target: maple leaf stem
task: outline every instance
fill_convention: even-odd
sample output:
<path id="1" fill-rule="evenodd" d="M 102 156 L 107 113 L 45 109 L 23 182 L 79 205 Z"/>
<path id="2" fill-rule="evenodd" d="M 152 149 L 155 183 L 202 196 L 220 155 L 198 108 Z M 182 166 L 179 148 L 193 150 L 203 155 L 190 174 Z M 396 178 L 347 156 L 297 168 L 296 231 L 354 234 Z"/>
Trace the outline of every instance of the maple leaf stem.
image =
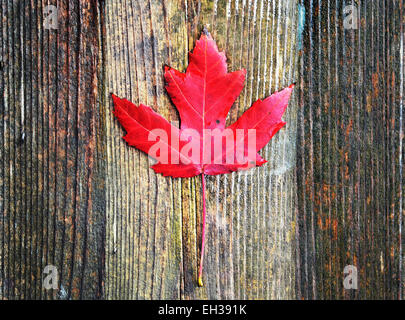
<path id="1" fill-rule="evenodd" d="M 202 189 L 203 209 L 203 217 L 202 232 L 202 236 L 201 253 L 199 270 L 198 281 L 198 286 L 203 287 L 202 275 L 203 265 L 204 252 L 205 242 L 205 234 L 206 214 L 206 208 L 205 189 L 205 177 L 204 173 L 201 174 L 202 178 Z"/>

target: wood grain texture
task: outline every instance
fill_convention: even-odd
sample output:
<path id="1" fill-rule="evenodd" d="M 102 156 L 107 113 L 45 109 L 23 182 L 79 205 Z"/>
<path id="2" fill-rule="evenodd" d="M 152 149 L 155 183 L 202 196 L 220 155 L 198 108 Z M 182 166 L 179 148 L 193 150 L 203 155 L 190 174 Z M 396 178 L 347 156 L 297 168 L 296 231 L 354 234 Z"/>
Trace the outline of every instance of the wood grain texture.
<path id="1" fill-rule="evenodd" d="M 300 60 L 300 82 L 297 151 L 298 234 L 297 297 L 305 299 L 402 299 L 404 292 L 404 232 L 404 177 L 403 173 L 404 157 L 403 141 L 404 135 L 404 1 L 326 1 L 314 0 L 305 2 L 306 22 L 303 53 Z M 343 286 L 345 265 L 355 265 L 358 270 L 358 290 L 345 290 Z M 344 29 L 344 8 L 348 5 L 356 5 L 359 17 L 358 29 Z"/>
<path id="2" fill-rule="evenodd" d="M 99 69 L 98 18 L 96 1 L 58 1 L 59 14 L 58 29 L 45 29 L 44 24 L 44 7 L 57 2 L 47 1 L 0 1 L 0 62 L 1 66 L 0 87 L 1 96 L 0 105 L 0 299 L 47 299 L 96 298 L 101 296 L 103 262 L 104 216 L 101 211 L 105 206 L 105 197 L 102 191 L 104 174 L 99 163 L 99 156 L 103 154 L 100 134 L 101 115 L 97 108 L 98 73 Z M 58 290 L 46 290 L 42 284 L 44 267 L 48 265 L 56 265 L 59 275 Z"/>
<path id="3" fill-rule="evenodd" d="M 100 1 L 70 0 L 0 0 L 0 299 L 282 299 L 403 299 L 404 295 L 404 98 L 404 0 L 359 1 L 355 0 L 145 0 Z M 183 72 L 188 64 L 187 53 L 192 49 L 204 26 L 210 30 L 220 49 L 227 52 L 229 70 L 247 69 L 246 86 L 230 112 L 228 123 L 235 121 L 254 101 L 297 81 L 296 88 L 284 119 L 288 126 L 277 134 L 261 153 L 270 162 L 263 167 L 244 172 L 207 178 L 207 242 L 204 272 L 205 288 L 196 287 L 201 234 L 201 178 L 171 179 L 154 174 L 146 155 L 126 145 L 122 138 L 124 132 L 112 114 L 111 93 L 148 105 L 171 121 L 178 121 L 178 114 L 164 90 L 163 70 L 165 63 Z M 44 290 L 42 283 L 46 265 L 56 265 L 59 273 L 58 290 Z M 354 30 L 343 29 L 344 9 L 348 5 L 357 5 L 360 26 Z M 358 290 L 344 290 L 343 271 L 346 264 L 358 267 Z M 58 30 L 44 28 L 44 8 L 49 5 L 59 5 Z"/>
<path id="4" fill-rule="evenodd" d="M 135 102 L 147 104 L 171 121 L 178 121 L 178 116 L 164 89 L 163 68 L 165 63 L 183 72 L 187 65 L 187 52 L 192 49 L 204 26 L 210 30 L 220 49 L 226 51 L 230 70 L 247 68 L 246 87 L 232 109 L 228 121 L 233 123 L 257 98 L 262 98 L 296 81 L 296 37 L 297 1 L 243 1 L 233 0 L 197 1 L 177 0 L 119 1 L 105 0 L 104 4 L 105 30 L 103 41 L 106 83 L 105 98 L 106 102 L 107 171 L 106 175 L 107 209 L 105 297 L 109 299 L 246 299 L 295 298 L 295 254 L 294 250 L 295 170 L 296 100 L 293 100 L 284 118 L 288 124 L 261 153 L 269 162 L 265 167 L 243 172 L 207 178 L 207 236 L 204 273 L 205 288 L 198 288 L 196 283 L 201 239 L 201 217 L 202 213 L 201 178 L 181 179 L 164 178 L 152 171 L 146 155 L 126 145 L 122 138 L 124 131 L 111 114 L 112 106 L 110 92 Z"/>

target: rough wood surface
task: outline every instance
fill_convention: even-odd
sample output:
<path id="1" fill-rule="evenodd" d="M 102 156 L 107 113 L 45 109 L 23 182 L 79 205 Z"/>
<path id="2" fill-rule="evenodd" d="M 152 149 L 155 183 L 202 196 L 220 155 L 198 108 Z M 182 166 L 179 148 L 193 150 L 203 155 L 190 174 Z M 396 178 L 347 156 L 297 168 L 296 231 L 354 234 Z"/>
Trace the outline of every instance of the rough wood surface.
<path id="1" fill-rule="evenodd" d="M 404 289 L 404 233 L 404 176 L 403 172 L 404 158 L 403 138 L 404 134 L 404 1 L 326 1 L 314 0 L 306 2 L 306 25 L 302 56 L 300 60 L 300 83 L 297 150 L 298 228 L 298 242 L 299 258 L 297 270 L 297 297 L 308 299 L 403 299 Z M 355 265 L 358 270 L 358 290 L 345 290 L 343 286 L 345 265 Z M 358 11 L 359 21 L 358 29 L 344 29 L 344 8 L 348 5 L 355 5 Z"/>
<path id="2" fill-rule="evenodd" d="M 259 299 L 287 298 L 310 299 L 402 299 L 404 295 L 404 125 L 404 0 L 359 1 L 355 0 L 124 0 L 120 1 L 106 0 L 0 0 L 0 299 L 77 299 L 81 298 L 136 299 Z M 183 179 L 164 178 L 152 172 L 147 156 L 126 145 L 122 138 L 124 132 L 112 115 L 111 92 L 151 106 L 169 120 L 177 122 L 178 116 L 164 89 L 163 64 L 185 71 L 188 54 L 204 26 L 210 29 L 221 50 L 226 50 L 230 70 L 246 68 L 248 72 L 245 88 L 233 108 L 228 121 L 234 121 L 255 100 L 297 81 L 297 85 L 285 119 L 288 124 L 261 153 L 270 162 L 264 167 L 247 172 L 207 178 L 207 248 L 204 272 L 205 288 L 197 288 L 196 283 L 201 235 L 201 178 Z M 357 5 L 360 25 L 356 30 L 343 29 L 344 9 L 347 5 Z M 344 290 L 343 271 L 346 264 L 358 267 L 358 290 Z M 55 265 L 59 273 L 58 290 L 47 290 L 43 287 L 44 267 Z M 59 24 L 56 30 L 44 28 L 45 7 L 49 5 L 59 5 Z"/>
<path id="3" fill-rule="evenodd" d="M 116 1 L 108 0 L 104 2 L 105 28 L 104 46 L 106 73 L 107 175 L 107 230 L 105 298 L 119 298 L 156 299 L 161 298 L 184 299 L 202 298 L 218 299 L 293 298 L 295 294 L 294 225 L 295 191 L 294 186 L 296 103 L 291 103 L 285 118 L 288 124 L 272 141 L 262 153 L 269 162 L 265 167 L 249 171 L 214 177 L 207 177 L 207 242 L 204 273 L 205 288 L 198 288 L 196 284 L 201 236 L 201 178 L 181 179 L 164 178 L 150 170 L 147 155 L 127 146 L 122 138 L 124 131 L 111 115 L 112 103 L 108 93 L 113 92 L 134 102 L 148 104 L 171 121 L 178 121 L 178 116 L 164 89 L 163 68 L 165 63 L 184 72 L 188 62 L 187 53 L 192 49 L 204 26 L 208 28 L 221 49 L 226 51 L 230 70 L 247 68 L 246 86 L 231 112 L 229 122 L 233 121 L 257 99 L 266 97 L 273 92 L 295 82 L 297 5 L 295 1 L 191 1 L 177 0 L 155 1 Z"/>
<path id="4" fill-rule="evenodd" d="M 104 196 L 101 191 L 104 175 L 98 164 L 98 156 L 102 154 L 102 133 L 97 103 L 99 51 L 98 40 L 98 18 L 96 2 L 84 1 L 58 1 L 59 11 L 58 30 L 44 28 L 44 7 L 53 3 L 49 1 L 0 1 L 0 50 L 1 54 L 0 101 L 0 298 L 10 299 L 83 298 L 93 298 L 101 296 L 104 233 Z M 59 290 L 46 290 L 42 285 L 44 267 L 53 264 L 59 272 Z"/>

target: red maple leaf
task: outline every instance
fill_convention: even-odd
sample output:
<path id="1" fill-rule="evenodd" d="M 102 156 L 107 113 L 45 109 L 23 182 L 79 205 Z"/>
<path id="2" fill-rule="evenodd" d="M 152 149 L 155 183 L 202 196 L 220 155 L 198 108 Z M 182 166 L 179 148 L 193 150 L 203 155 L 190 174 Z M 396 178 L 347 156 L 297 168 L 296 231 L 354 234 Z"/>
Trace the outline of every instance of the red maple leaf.
<path id="1" fill-rule="evenodd" d="M 225 127 L 226 117 L 231 107 L 243 88 L 246 74 L 246 69 L 228 73 L 225 53 L 219 51 L 215 42 L 206 30 L 197 42 L 193 52 L 189 54 L 189 64 L 185 74 L 169 67 L 165 68 L 166 89 L 177 108 L 181 121 L 180 129 L 174 126 L 150 108 L 142 104 L 137 107 L 129 101 L 112 95 L 115 107 L 114 114 L 127 132 L 124 138 L 128 144 L 146 152 L 158 161 L 152 167 L 155 172 L 174 177 L 191 177 L 201 174 L 203 183 L 203 234 L 199 278 L 199 284 L 202 285 L 201 277 L 205 235 L 205 175 L 216 175 L 263 165 L 266 161 L 258 153 L 285 124 L 281 118 L 287 106 L 294 84 L 262 100 L 258 100 L 232 125 Z"/>

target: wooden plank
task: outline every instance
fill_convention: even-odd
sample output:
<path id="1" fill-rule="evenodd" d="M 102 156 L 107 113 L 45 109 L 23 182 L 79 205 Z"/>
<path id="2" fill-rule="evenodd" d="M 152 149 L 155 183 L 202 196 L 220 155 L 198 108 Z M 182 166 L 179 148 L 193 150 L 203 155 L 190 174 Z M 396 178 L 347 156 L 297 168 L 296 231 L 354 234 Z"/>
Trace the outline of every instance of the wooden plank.
<path id="1" fill-rule="evenodd" d="M 0 299 L 76 299 L 80 298 L 139 299 L 262 299 L 285 298 L 314 299 L 402 299 L 404 294 L 404 125 L 404 0 L 350 1 L 203 0 L 93 1 L 58 0 L 59 22 L 57 30 L 44 28 L 45 7 L 57 1 L 1 0 L 0 5 L 0 161 Z M 285 117 L 288 124 L 261 153 L 270 162 L 264 167 L 245 172 L 207 178 L 207 245 L 204 274 L 205 288 L 197 288 L 196 283 L 201 237 L 201 178 L 183 179 L 163 178 L 152 171 L 145 155 L 127 146 L 121 138 L 123 131 L 111 114 L 110 92 L 151 106 L 169 120 L 178 122 L 178 116 L 164 89 L 163 64 L 185 71 L 188 51 L 192 49 L 204 26 L 210 30 L 221 49 L 226 51 L 230 70 L 247 68 L 246 87 L 232 109 L 227 123 L 235 121 L 253 102 L 300 79 Z M 354 4 L 359 8 L 360 26 L 354 30 L 343 29 L 343 7 Z M 343 289 L 343 268 L 350 264 L 358 267 L 359 290 Z M 58 291 L 43 288 L 44 267 L 55 264 L 59 272 Z M 305 31 L 298 65 L 296 59 L 300 27 L 298 11 L 305 12 Z"/>
<path id="2" fill-rule="evenodd" d="M 103 261 L 104 217 L 105 197 L 102 191 L 104 174 L 98 157 L 103 154 L 101 120 L 97 99 L 99 62 L 98 27 L 97 1 L 58 1 L 59 16 L 57 29 L 48 29 L 44 24 L 47 15 L 43 13 L 47 5 L 56 5 L 56 1 L 4 1 L 0 1 L 1 19 L 0 27 L 1 51 L 0 152 L 0 299 L 45 299 L 94 298 L 101 297 Z M 58 270 L 59 277 L 58 290 L 47 290 L 42 286 L 44 267 L 53 264 Z"/>
<path id="3" fill-rule="evenodd" d="M 404 54 L 404 10 L 403 1 L 314 1 L 305 2 L 306 14 L 306 23 L 303 53 L 300 60 L 300 89 L 297 145 L 298 241 L 297 297 L 307 299 L 403 299 L 404 284 L 403 233 L 404 198 L 403 158 Z M 358 290 L 345 290 L 343 286 L 345 265 L 355 265 L 358 270 Z M 343 10 L 346 5 L 354 5 L 358 8 L 359 24 L 357 29 L 345 29 L 343 22 L 345 17 Z"/>
<path id="4" fill-rule="evenodd" d="M 205 288 L 198 288 L 196 284 L 201 236 L 201 178 L 181 179 L 165 178 L 154 173 L 145 155 L 126 145 L 122 138 L 124 132 L 111 114 L 112 102 L 109 96 L 110 92 L 129 99 L 135 103 L 145 103 L 172 121 L 178 121 L 178 116 L 164 89 L 163 68 L 165 63 L 184 72 L 187 65 L 187 52 L 192 49 L 204 25 L 209 29 L 221 49 L 227 52 L 230 70 L 246 68 L 248 72 L 245 88 L 232 110 L 228 122 L 233 121 L 257 99 L 265 97 L 295 81 L 296 51 L 297 1 L 261 1 L 215 0 L 187 1 L 181 0 L 119 1 L 105 0 L 103 6 L 105 21 L 105 31 L 103 39 L 105 75 L 107 162 L 106 184 L 107 202 L 105 297 L 111 299 L 162 299 L 166 298 L 179 299 L 255 299 L 295 297 L 294 215 L 295 211 L 295 149 L 296 103 L 294 98 L 285 117 L 288 124 L 261 153 L 270 161 L 265 167 L 247 172 L 207 178 L 207 248 L 204 273 Z"/>

